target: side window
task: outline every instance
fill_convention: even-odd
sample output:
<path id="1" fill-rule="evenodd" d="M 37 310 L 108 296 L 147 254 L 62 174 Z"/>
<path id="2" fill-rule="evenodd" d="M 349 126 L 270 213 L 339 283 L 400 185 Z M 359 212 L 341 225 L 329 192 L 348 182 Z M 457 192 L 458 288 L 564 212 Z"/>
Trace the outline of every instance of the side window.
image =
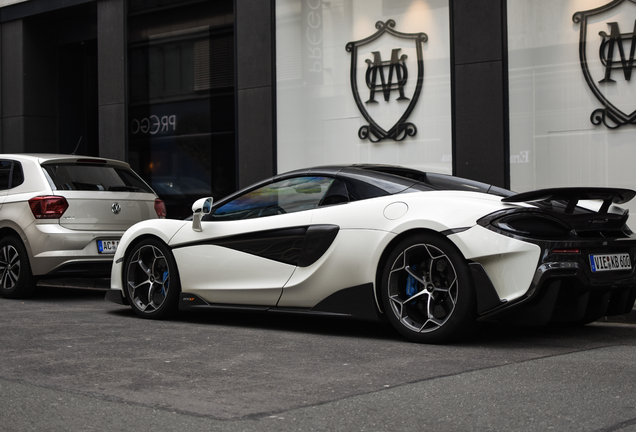
<path id="1" fill-rule="evenodd" d="M 20 163 L 18 162 L 13 162 L 13 167 L 10 187 L 12 188 L 16 187 L 20 185 L 24 182 L 24 175 L 22 167 Z"/>
<path id="2" fill-rule="evenodd" d="M 345 178 L 343 179 L 334 179 L 329 189 L 323 198 L 319 205 L 322 206 L 326 206 L 351 202 L 389 195 L 390 193 L 373 185 L 351 178 Z"/>
<path id="3" fill-rule="evenodd" d="M 0 190 L 8 190 L 11 176 L 12 161 L 0 161 Z"/>
<path id="4" fill-rule="evenodd" d="M 350 201 L 350 196 L 345 183 L 338 179 L 334 179 L 329 189 L 320 202 L 320 206 L 326 206 L 338 204 L 346 203 Z"/>
<path id="5" fill-rule="evenodd" d="M 346 184 L 349 195 L 351 201 L 363 200 L 373 198 L 390 195 L 390 193 L 380 188 L 364 182 L 351 178 L 346 178 Z"/>
<path id="6" fill-rule="evenodd" d="M 272 183 L 249 192 L 217 208 L 206 220 L 238 220 L 269 216 L 313 209 L 319 205 L 333 182 L 333 178 L 321 177 L 298 177 Z"/>
<path id="7" fill-rule="evenodd" d="M 24 182 L 24 177 L 21 165 L 20 163 L 14 161 L 0 160 L 0 190 L 5 190 L 16 187 Z"/>

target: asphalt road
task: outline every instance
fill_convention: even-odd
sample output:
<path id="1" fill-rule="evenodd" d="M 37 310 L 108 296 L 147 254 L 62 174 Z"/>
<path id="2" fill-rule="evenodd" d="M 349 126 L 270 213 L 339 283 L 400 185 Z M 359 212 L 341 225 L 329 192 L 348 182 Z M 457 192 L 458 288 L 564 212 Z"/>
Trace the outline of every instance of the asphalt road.
<path id="1" fill-rule="evenodd" d="M 201 313 L 161 322 L 138 319 L 129 308 L 103 301 L 104 291 L 61 288 L 39 288 L 30 300 L 0 300 L 0 431 L 422 431 L 426 430 L 447 431 L 631 431 L 636 429 L 636 324 L 603 322 L 577 328 L 558 327 L 524 328 L 486 325 L 476 337 L 460 344 L 440 346 L 417 345 L 405 341 L 387 325 L 313 318 L 242 314 Z"/>

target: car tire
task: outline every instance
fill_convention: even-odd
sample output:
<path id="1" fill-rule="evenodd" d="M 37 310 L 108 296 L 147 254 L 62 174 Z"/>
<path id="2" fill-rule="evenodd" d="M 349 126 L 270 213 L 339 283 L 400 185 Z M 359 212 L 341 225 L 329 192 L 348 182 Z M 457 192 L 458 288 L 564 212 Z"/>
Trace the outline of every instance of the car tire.
<path id="1" fill-rule="evenodd" d="M 9 235 L 0 240 L 0 296 L 12 299 L 25 298 L 31 295 L 35 287 L 35 279 L 32 274 L 29 260 L 25 246 L 19 238 L 13 235 Z"/>
<path id="2" fill-rule="evenodd" d="M 476 329 L 477 306 L 473 282 L 467 262 L 455 245 L 443 236 L 432 233 L 420 233 L 404 239 L 392 249 L 385 262 L 381 275 L 381 295 L 385 314 L 397 331 L 411 341 L 422 343 L 445 343 L 465 337 L 473 333 Z"/>
<path id="3" fill-rule="evenodd" d="M 178 298 L 180 291 L 180 280 L 175 259 L 170 249 L 162 241 L 155 239 L 145 239 L 133 246 L 127 256 L 123 272 L 123 279 L 125 284 L 126 296 L 132 308 L 137 315 L 143 318 L 154 319 L 164 319 L 173 315 L 178 310 Z"/>

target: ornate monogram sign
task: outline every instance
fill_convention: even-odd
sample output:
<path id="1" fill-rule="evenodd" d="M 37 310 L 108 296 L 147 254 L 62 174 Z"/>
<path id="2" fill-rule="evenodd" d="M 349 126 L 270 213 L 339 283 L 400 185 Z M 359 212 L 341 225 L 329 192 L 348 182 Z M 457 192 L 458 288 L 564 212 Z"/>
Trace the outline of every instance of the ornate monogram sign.
<path id="1" fill-rule="evenodd" d="M 378 32 L 362 40 L 347 43 L 345 50 L 351 54 L 350 78 L 353 95 L 360 112 L 368 123 L 359 129 L 358 136 L 362 139 L 368 139 L 372 142 L 378 142 L 385 139 L 402 140 L 417 133 L 417 129 L 414 124 L 406 121 L 417 103 L 422 88 L 424 73 L 422 46 L 427 40 L 426 33 L 415 33 L 411 34 L 398 32 L 394 28 L 396 24 L 394 20 L 384 22 L 378 21 L 375 26 Z M 358 63 L 364 62 L 367 66 L 363 74 L 358 72 Z M 413 73 L 416 66 L 415 77 L 408 76 Z M 403 53 L 410 50 L 411 55 Z M 364 81 L 362 87 L 358 81 Z M 365 89 L 361 94 L 360 87 Z M 386 46 L 391 47 L 383 51 Z"/>
<path id="2" fill-rule="evenodd" d="M 636 98 L 629 95 L 636 95 L 636 83 L 630 85 L 636 47 L 636 0 L 613 0 L 607 4 L 592 10 L 577 12 L 573 15 L 573 21 L 580 24 L 579 49 L 580 63 L 587 83 L 595 96 L 604 107 L 593 111 L 590 118 L 592 123 L 596 125 L 603 124 L 612 130 L 628 124 L 636 125 Z"/>

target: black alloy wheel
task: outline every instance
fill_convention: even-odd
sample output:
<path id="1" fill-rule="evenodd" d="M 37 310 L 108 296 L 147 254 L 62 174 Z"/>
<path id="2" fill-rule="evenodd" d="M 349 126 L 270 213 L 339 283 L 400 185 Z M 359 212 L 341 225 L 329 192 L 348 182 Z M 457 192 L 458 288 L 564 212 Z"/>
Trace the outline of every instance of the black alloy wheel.
<path id="1" fill-rule="evenodd" d="M 402 240 L 390 253 L 382 271 L 381 282 L 381 293 L 384 310 L 389 320 L 396 329 L 409 340 L 422 343 L 442 343 L 452 341 L 470 335 L 476 328 L 476 298 L 471 275 L 466 261 L 455 245 L 443 236 L 430 233 L 421 233 Z"/>
<path id="2" fill-rule="evenodd" d="M 155 319 L 168 318 L 178 310 L 178 298 L 180 290 L 180 280 L 175 260 L 169 248 L 162 241 L 155 239 L 145 239 L 133 246 L 125 262 L 123 279 L 125 284 L 125 294 L 131 306 L 137 315 L 144 318 Z"/>
<path id="3" fill-rule="evenodd" d="M 13 234 L 0 239 L 0 296 L 13 299 L 25 298 L 31 295 L 35 287 L 36 281 L 32 274 L 26 249 L 21 240 Z"/>

